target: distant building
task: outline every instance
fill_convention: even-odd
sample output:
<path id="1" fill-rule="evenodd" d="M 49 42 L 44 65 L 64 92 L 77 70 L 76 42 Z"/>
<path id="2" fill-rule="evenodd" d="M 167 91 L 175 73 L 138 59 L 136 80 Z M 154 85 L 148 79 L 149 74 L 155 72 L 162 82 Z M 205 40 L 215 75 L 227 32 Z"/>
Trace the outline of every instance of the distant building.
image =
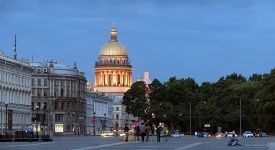
<path id="1" fill-rule="evenodd" d="M 119 130 L 120 128 L 122 130 L 125 126 L 125 124 L 131 124 L 131 122 L 136 122 L 134 121 L 138 120 L 138 118 L 133 116 L 134 115 L 126 113 L 126 108 L 123 104 L 122 106 L 122 100 L 121 100 L 122 98 L 115 97 L 113 104 L 113 112 L 114 124 L 118 124 Z"/>
<path id="2" fill-rule="evenodd" d="M 100 134 L 102 130 L 110 130 L 114 128 L 113 121 L 113 112 L 112 103 L 113 103 L 112 99 L 106 96 L 89 91 L 87 91 L 86 95 L 85 93 L 86 105 L 86 126 L 85 124 L 86 130 L 86 134 L 90 135 L 94 135 L 94 131 L 96 135 Z"/>
<path id="3" fill-rule="evenodd" d="M 16 53 L 13 59 L 9 57 L 0 52 L 0 98 L 1 102 L 0 103 L 1 107 L 0 114 L 1 112 L 0 119 L 0 124 L 1 128 L 0 130 L 0 134 L 5 130 L 26 130 L 27 125 L 31 123 L 31 75 L 33 71 L 29 63 L 22 61 L 16 59 Z"/>
<path id="4" fill-rule="evenodd" d="M 85 92 L 86 88 L 86 79 L 83 72 L 80 72 L 77 68 L 76 63 L 71 67 L 62 63 L 59 63 L 51 61 L 44 61 L 46 62 L 31 63 L 31 65 L 35 70 L 32 79 L 32 121 L 35 132 L 38 125 L 38 131 L 42 128 L 45 130 L 50 130 L 57 134 L 61 134 L 65 132 L 71 132 L 75 134 L 84 134 L 85 126 L 85 113 L 86 103 L 84 97 Z"/>
<path id="5" fill-rule="evenodd" d="M 144 72 L 144 76 L 143 80 L 147 85 L 151 84 L 150 73 L 151 72 L 146 71 Z"/>

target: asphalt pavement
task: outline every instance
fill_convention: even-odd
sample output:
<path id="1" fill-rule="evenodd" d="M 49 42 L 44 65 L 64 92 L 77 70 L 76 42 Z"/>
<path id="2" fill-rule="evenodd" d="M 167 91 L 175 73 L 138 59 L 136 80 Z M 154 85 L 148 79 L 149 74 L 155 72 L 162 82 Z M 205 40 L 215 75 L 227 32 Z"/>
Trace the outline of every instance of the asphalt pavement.
<path id="1" fill-rule="evenodd" d="M 55 137 L 53 142 L 0 142 L 0 150 L 62 150 L 90 150 L 94 149 L 103 150 L 127 150 L 131 149 L 136 150 L 159 150 L 163 149 L 168 150 L 183 150 L 187 149 L 194 150 L 267 150 L 271 149 L 270 145 L 275 141 L 275 137 L 259 138 L 239 138 L 240 142 L 243 146 L 231 147 L 227 146 L 228 138 L 215 139 L 217 138 L 200 138 L 193 136 L 186 136 L 179 138 L 168 138 L 167 142 L 163 137 L 161 142 L 156 142 L 156 137 L 151 137 L 150 142 L 132 141 L 126 142 L 120 141 L 120 139 L 116 137 L 87 136 L 64 136 L 59 137 Z"/>

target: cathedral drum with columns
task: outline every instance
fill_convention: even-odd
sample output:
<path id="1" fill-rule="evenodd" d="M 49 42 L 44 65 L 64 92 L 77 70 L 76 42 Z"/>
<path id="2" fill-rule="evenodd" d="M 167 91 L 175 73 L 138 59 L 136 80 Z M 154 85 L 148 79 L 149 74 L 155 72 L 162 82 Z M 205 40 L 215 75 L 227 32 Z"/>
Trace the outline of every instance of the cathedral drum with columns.
<path id="1" fill-rule="evenodd" d="M 95 81 L 94 91 L 100 93 L 104 93 L 104 94 L 112 96 L 112 95 L 116 96 L 120 95 L 122 96 L 130 87 L 132 83 L 132 67 L 129 62 L 128 57 L 128 53 L 126 49 L 117 39 L 117 31 L 115 27 L 113 26 L 110 33 L 110 40 L 104 45 L 103 46 L 100 51 L 98 60 L 96 61 L 94 69 Z"/>

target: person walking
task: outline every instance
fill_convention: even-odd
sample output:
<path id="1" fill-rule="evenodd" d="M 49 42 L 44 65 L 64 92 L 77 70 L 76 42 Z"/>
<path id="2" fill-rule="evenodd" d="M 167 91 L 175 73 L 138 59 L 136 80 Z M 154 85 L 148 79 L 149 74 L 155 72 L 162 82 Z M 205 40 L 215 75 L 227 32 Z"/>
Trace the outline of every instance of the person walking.
<path id="1" fill-rule="evenodd" d="M 125 142 L 128 142 L 129 132 L 130 128 L 129 130 L 128 124 L 125 124 L 125 126 L 124 131 L 126 135 Z"/>
<path id="2" fill-rule="evenodd" d="M 150 127 L 147 125 L 145 128 L 146 142 L 150 141 L 149 140 Z"/>
<path id="3" fill-rule="evenodd" d="M 26 130 L 28 138 L 30 142 L 32 142 L 33 130 L 32 124 L 31 126 L 30 124 L 27 128 L 27 132 Z"/>
<path id="4" fill-rule="evenodd" d="M 164 127 L 163 131 L 165 139 L 165 142 L 168 142 L 167 136 L 168 138 L 169 130 L 166 128 L 168 127 Z"/>
<path id="5" fill-rule="evenodd" d="M 140 131 L 139 125 L 137 123 L 134 128 L 135 132 L 135 140 L 138 141 L 139 141 Z"/>
<path id="6" fill-rule="evenodd" d="M 140 130 L 142 141 L 143 142 L 144 142 L 145 132 L 145 126 L 143 121 L 140 126 Z"/>
<path id="7" fill-rule="evenodd" d="M 157 128 L 156 133 L 157 131 L 157 142 L 160 142 L 160 136 L 162 128 L 160 124 Z"/>

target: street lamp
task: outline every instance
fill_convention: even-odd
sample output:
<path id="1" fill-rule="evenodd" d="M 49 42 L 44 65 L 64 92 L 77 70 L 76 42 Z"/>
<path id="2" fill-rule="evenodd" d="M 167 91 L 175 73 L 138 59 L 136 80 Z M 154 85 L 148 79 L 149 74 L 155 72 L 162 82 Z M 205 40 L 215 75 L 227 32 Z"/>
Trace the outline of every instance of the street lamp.
<path id="1" fill-rule="evenodd" d="M 102 123 L 102 130 L 104 131 L 106 127 L 106 123 L 107 119 L 106 117 L 106 113 L 104 113 L 104 117 L 101 123 Z"/>
<path id="2" fill-rule="evenodd" d="M 8 104 L 9 106 L 8 102 L 5 103 L 6 111 L 6 132 L 8 129 Z"/>
<path id="3" fill-rule="evenodd" d="M 96 121 L 95 117 L 96 113 L 94 112 L 93 111 L 93 116 L 94 128 L 94 137 L 96 134 L 95 129 L 96 125 Z"/>
<path id="4" fill-rule="evenodd" d="M 189 104 L 190 110 L 190 120 L 189 124 L 190 128 L 190 134 L 191 136 L 192 128 L 192 122 L 191 121 L 192 117 L 191 119 L 192 113 L 192 105 L 190 100 Z"/>
<path id="5" fill-rule="evenodd" d="M 241 121 L 242 117 L 242 104 L 241 106 L 242 102 L 241 98 L 239 98 L 240 104 L 240 137 L 242 134 L 242 119 Z"/>
<path id="6" fill-rule="evenodd" d="M 36 110 L 37 110 L 36 117 L 36 124 L 37 122 L 36 127 L 36 133 L 38 136 L 38 114 L 39 106 L 35 106 Z"/>

